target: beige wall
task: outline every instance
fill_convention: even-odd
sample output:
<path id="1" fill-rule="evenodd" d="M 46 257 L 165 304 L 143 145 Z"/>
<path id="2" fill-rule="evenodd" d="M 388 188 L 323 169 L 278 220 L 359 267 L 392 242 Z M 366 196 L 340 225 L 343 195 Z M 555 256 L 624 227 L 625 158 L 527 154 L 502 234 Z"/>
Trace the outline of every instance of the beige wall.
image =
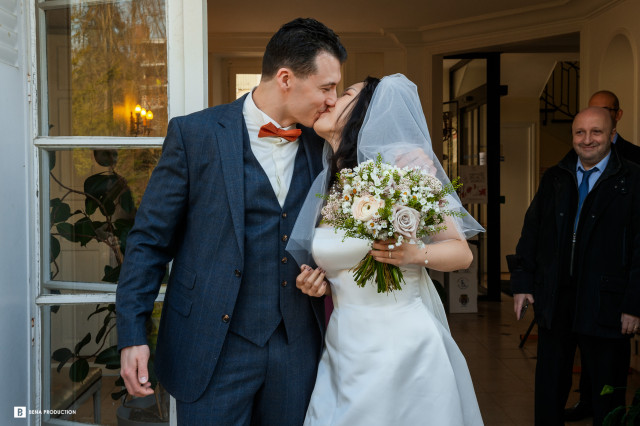
<path id="1" fill-rule="evenodd" d="M 581 105 L 586 106 L 590 95 L 597 90 L 606 89 L 614 91 L 619 97 L 624 114 L 618 125 L 618 130 L 628 140 L 638 143 L 640 139 L 638 124 L 638 114 L 640 110 L 640 98 L 638 76 L 640 68 L 638 53 L 638 47 L 640 43 L 640 27 L 637 20 L 640 15 L 640 2 L 636 0 L 626 0 L 596 16 L 586 22 L 581 32 Z"/>

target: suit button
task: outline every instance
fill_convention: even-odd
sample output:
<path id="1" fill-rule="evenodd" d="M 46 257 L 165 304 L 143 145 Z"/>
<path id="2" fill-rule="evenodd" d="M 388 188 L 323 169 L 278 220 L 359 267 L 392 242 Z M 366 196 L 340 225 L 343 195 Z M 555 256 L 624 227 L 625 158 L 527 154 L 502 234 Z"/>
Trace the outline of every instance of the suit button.
<path id="1" fill-rule="evenodd" d="M 282 213 L 282 218 L 287 218 L 287 213 L 285 212 Z"/>
<path id="2" fill-rule="evenodd" d="M 228 323 L 230 320 L 230 316 L 226 314 L 222 316 L 222 320 L 224 323 Z"/>
<path id="3" fill-rule="evenodd" d="M 288 260 L 287 257 L 283 257 L 281 261 L 283 264 L 286 264 Z"/>
<path id="4" fill-rule="evenodd" d="M 234 270 L 235 276 L 240 277 L 242 275 L 240 270 L 236 269 L 235 272 Z"/>
<path id="5" fill-rule="evenodd" d="M 284 281 L 282 281 L 281 285 L 283 286 L 281 287 L 286 287 L 288 283 L 285 279 Z"/>
<path id="6" fill-rule="evenodd" d="M 285 242 L 288 240 L 288 236 L 286 234 L 282 236 L 282 241 Z"/>

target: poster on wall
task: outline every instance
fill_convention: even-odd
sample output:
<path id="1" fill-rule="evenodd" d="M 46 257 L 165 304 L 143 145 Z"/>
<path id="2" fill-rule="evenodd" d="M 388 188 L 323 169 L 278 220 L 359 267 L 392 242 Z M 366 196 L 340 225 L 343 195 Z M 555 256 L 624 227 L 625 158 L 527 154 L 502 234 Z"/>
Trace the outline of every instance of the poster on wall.
<path id="1" fill-rule="evenodd" d="M 463 184 L 460 194 L 462 204 L 473 203 L 487 204 L 487 167 L 484 165 L 460 165 L 458 170 L 460 178 Z"/>

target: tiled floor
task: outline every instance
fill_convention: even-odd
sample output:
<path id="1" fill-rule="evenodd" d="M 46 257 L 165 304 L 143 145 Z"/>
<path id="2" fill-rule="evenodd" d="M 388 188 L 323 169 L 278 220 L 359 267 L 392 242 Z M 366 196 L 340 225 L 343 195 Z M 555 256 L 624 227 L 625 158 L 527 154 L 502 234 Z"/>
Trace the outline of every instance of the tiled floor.
<path id="1" fill-rule="evenodd" d="M 533 334 L 526 342 L 523 348 L 519 349 L 520 336 L 526 332 L 532 318 L 530 311 L 521 322 L 516 321 L 512 306 L 512 298 L 503 294 L 501 302 L 478 302 L 478 314 L 450 314 L 449 321 L 453 336 L 466 357 L 474 383 L 485 425 L 490 426 L 533 426 L 534 376 L 536 360 L 536 328 L 533 329 Z M 640 374 L 634 371 L 629 377 L 627 400 L 629 404 L 634 391 L 640 386 Z M 567 423 L 567 425 L 585 426 L 593 424 L 590 419 L 579 422 Z M 573 405 L 578 399 L 578 393 L 571 392 L 568 405 Z M 579 374 L 574 374 L 574 390 L 578 387 Z"/>
<path id="2" fill-rule="evenodd" d="M 520 323 L 516 321 L 512 309 L 512 298 L 503 294 L 501 302 L 478 302 L 478 314 L 449 314 L 449 321 L 452 333 L 466 358 L 471 372 L 485 425 L 490 426 L 533 426 L 534 376 L 536 360 L 536 327 L 522 349 L 519 349 L 520 335 L 524 334 L 532 318 L 530 311 Z M 114 386 L 115 377 L 103 377 L 102 398 L 102 425 L 116 425 L 115 410 L 120 403 L 111 399 L 110 393 L 120 389 Z M 93 415 L 92 403 L 88 401 L 79 410 L 74 420 L 90 423 Z M 631 401 L 632 392 L 640 386 L 640 374 L 633 372 L 629 378 L 628 402 Z M 591 426 L 591 420 L 566 424 L 569 426 Z M 568 405 L 571 405 L 577 401 L 579 395 L 572 391 Z M 574 373 L 574 389 L 577 388 L 579 375 Z"/>

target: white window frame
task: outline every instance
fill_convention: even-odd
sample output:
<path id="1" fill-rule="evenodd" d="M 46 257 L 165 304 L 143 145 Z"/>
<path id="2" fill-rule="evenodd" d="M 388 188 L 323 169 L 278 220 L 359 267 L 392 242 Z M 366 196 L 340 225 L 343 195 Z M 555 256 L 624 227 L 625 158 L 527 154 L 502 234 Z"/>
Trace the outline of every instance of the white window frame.
<path id="1" fill-rule="evenodd" d="M 39 45 L 36 36 L 38 27 L 43 29 L 44 10 L 68 7 L 69 5 L 114 2 L 119 0 L 26 0 L 29 17 L 30 76 L 28 100 L 31 104 L 30 131 L 32 142 L 30 148 L 31 186 L 31 237 L 32 253 L 30 286 L 32 319 L 31 391 L 33 408 L 39 412 L 49 404 L 49 369 L 43 369 L 43 349 L 48 348 L 49 340 L 44 332 L 42 308 L 54 305 L 75 305 L 82 304 L 115 303 L 116 284 L 100 283 L 90 283 L 46 282 L 48 288 L 71 289 L 101 292 L 95 293 L 57 295 L 51 294 L 41 294 L 45 278 L 49 276 L 49 213 L 42 210 L 46 207 L 42 194 L 48 194 L 49 180 L 42 176 L 41 150 L 80 148 L 158 148 L 162 146 L 163 137 L 59 137 L 41 136 L 39 115 L 48 113 L 46 78 L 46 52 L 44 42 Z M 165 0 L 167 33 L 168 113 L 170 118 L 201 110 L 207 106 L 207 0 Z M 76 425 L 79 423 L 49 418 L 45 424 L 60 425 Z M 176 425 L 175 400 L 171 398 L 170 424 Z M 42 425 L 44 419 L 43 415 L 29 416 L 31 424 Z M 160 294 L 156 301 L 164 301 L 164 294 Z M 41 66 L 38 70 L 39 59 Z"/>

